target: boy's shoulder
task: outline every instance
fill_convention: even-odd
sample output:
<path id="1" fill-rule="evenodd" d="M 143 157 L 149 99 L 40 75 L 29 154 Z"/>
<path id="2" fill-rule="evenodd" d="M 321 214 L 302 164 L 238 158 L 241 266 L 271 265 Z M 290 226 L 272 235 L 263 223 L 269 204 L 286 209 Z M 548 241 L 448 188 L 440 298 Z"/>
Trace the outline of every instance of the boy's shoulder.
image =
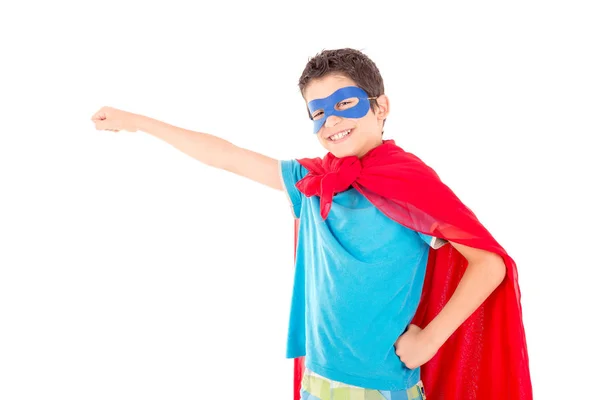
<path id="1" fill-rule="evenodd" d="M 295 159 L 288 159 L 286 160 L 279 160 L 279 172 L 282 186 L 287 195 L 290 207 L 291 207 L 293 216 L 298 219 L 300 216 L 303 195 L 295 184 L 308 174 L 308 170 L 304 167 Z"/>

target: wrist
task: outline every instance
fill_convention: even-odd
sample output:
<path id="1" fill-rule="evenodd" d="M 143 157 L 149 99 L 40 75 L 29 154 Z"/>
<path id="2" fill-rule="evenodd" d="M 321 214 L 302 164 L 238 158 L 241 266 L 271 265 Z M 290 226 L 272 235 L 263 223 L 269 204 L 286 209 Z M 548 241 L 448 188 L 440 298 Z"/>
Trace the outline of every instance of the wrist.
<path id="1" fill-rule="evenodd" d="M 144 129 L 146 125 L 147 117 L 144 116 L 139 114 L 131 113 L 130 118 L 132 131 L 136 132 L 136 131 L 140 130 L 141 131 L 146 131 L 146 129 Z"/>
<path id="2" fill-rule="evenodd" d="M 437 348 L 441 347 L 447 339 L 440 331 L 435 329 L 435 327 L 430 324 L 421 331 L 424 340 L 431 345 Z"/>

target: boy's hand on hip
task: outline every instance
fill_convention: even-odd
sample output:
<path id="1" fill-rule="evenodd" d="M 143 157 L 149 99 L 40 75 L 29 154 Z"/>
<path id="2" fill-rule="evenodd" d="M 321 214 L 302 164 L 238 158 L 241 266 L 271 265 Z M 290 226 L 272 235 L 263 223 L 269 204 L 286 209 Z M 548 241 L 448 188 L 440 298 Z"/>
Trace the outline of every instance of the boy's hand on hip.
<path id="1" fill-rule="evenodd" d="M 108 130 L 116 132 L 123 130 L 133 132 L 137 131 L 136 120 L 135 122 L 136 114 L 110 107 L 103 107 L 94 114 L 91 119 L 95 124 L 97 130 Z"/>
<path id="2" fill-rule="evenodd" d="M 435 355 L 439 348 L 436 344 L 432 342 L 422 333 L 422 329 L 415 325 L 410 324 L 406 332 L 399 337 L 394 344 L 396 353 L 407 368 L 414 369 L 424 364 L 431 359 Z"/>

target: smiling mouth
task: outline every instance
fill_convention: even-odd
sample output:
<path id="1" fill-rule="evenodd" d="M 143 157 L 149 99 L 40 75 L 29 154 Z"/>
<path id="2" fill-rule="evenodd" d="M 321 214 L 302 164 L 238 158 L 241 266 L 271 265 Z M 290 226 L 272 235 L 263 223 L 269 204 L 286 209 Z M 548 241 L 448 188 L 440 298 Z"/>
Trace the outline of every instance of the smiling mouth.
<path id="1" fill-rule="evenodd" d="M 350 135 L 352 131 L 352 129 L 347 129 L 349 130 L 342 131 L 328 137 L 327 140 L 335 142 L 343 139 Z"/>

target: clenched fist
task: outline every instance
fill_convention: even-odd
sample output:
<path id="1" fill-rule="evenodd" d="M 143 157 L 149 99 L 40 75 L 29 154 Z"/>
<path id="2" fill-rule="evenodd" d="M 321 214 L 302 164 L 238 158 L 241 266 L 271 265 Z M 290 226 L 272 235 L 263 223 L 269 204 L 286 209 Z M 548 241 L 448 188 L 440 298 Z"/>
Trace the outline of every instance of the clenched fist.
<path id="1" fill-rule="evenodd" d="M 123 130 L 133 132 L 137 132 L 136 119 L 137 115 L 129 112 L 110 107 L 103 107 L 93 115 L 91 119 L 95 124 L 97 130 L 107 130 L 116 132 Z"/>
<path id="2" fill-rule="evenodd" d="M 424 336 L 422 329 L 416 325 L 410 324 L 406 332 L 397 339 L 394 345 L 396 354 L 408 369 L 414 369 L 424 364 L 432 358 L 436 354 L 440 347 Z"/>

